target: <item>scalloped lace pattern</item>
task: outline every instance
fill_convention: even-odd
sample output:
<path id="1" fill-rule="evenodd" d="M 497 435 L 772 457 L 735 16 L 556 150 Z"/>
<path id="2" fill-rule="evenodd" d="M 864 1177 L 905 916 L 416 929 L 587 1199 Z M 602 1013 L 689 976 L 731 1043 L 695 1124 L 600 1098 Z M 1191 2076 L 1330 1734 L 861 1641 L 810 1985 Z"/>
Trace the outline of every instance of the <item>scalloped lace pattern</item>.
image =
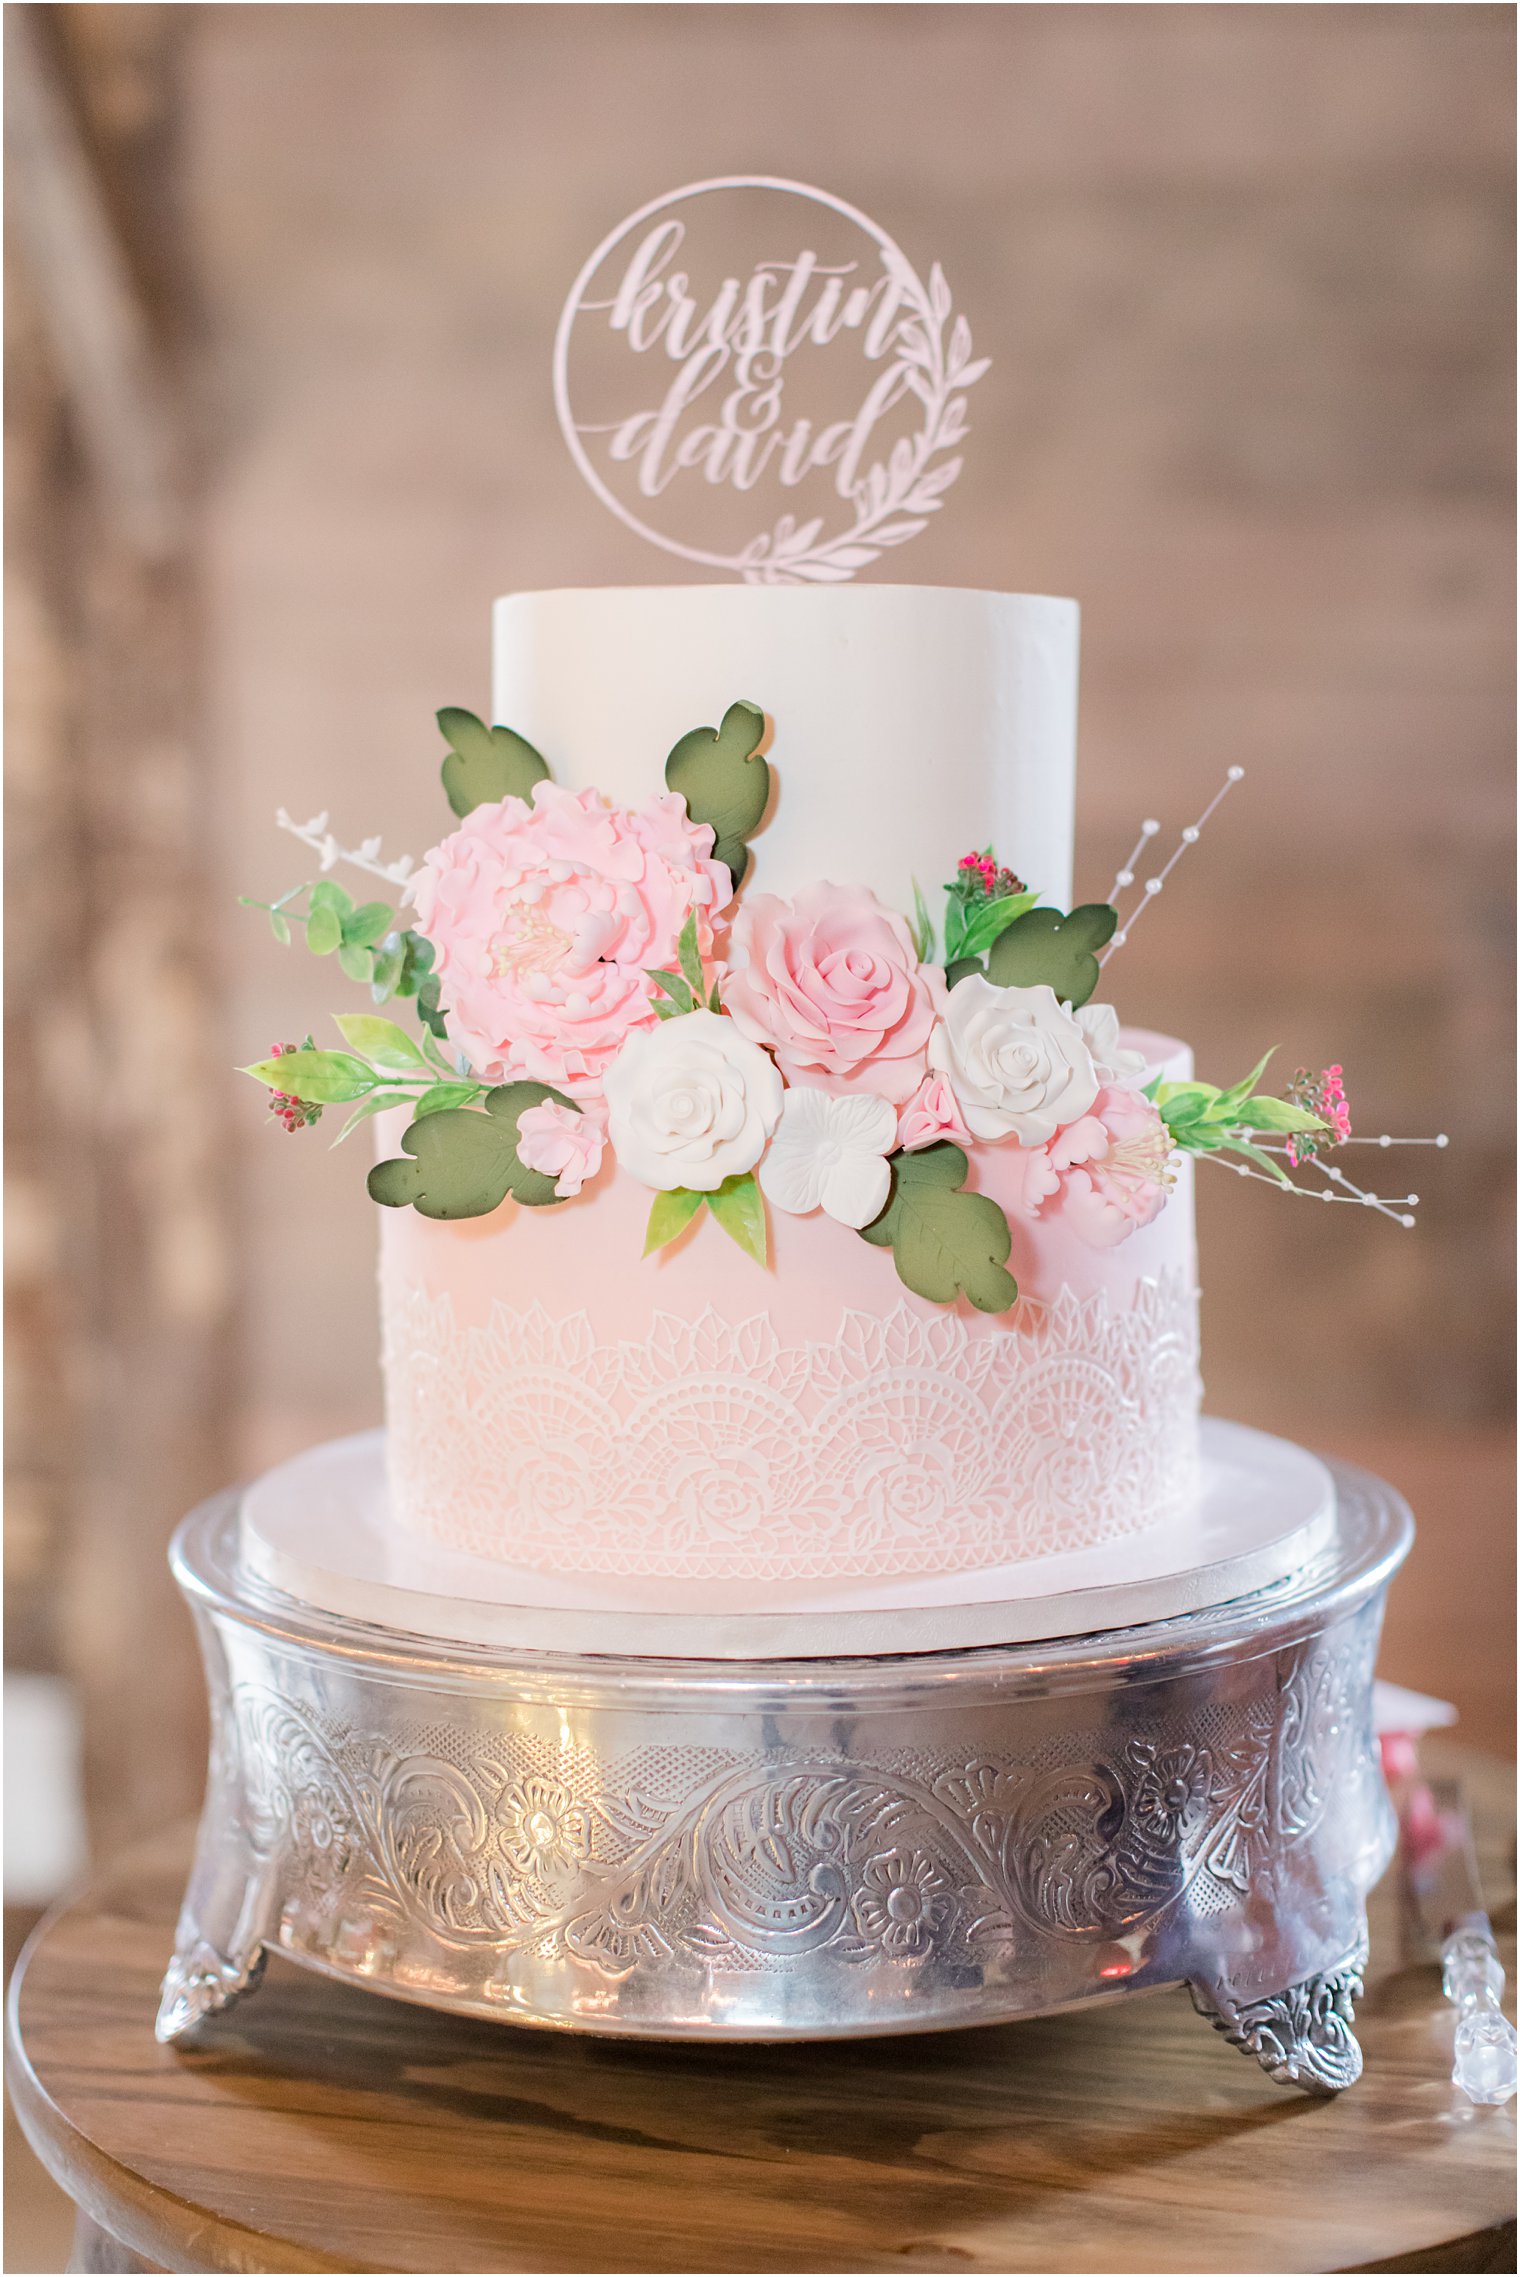
<path id="1" fill-rule="evenodd" d="M 999 1330 L 949 1314 L 925 1320 L 902 1304 L 883 1316 L 844 1311 L 837 1342 L 783 1346 L 765 1313 L 731 1325 L 709 1309 L 695 1320 L 657 1313 L 648 1341 L 599 1344 L 584 1312 L 556 1321 L 538 1304 L 516 1311 L 497 1301 L 485 1328 L 459 1328 L 450 1298 L 392 1287 L 383 1300 L 392 1500 L 398 1523 L 445 1546 L 535 1569 L 631 1576 L 782 1580 L 970 1571 L 1106 1542 L 1181 1514 L 1197 1489 L 1197 1295 L 1178 1276 L 1142 1283 L 1128 1309 L 1062 1292 L 1049 1306 L 1026 1298 Z"/>

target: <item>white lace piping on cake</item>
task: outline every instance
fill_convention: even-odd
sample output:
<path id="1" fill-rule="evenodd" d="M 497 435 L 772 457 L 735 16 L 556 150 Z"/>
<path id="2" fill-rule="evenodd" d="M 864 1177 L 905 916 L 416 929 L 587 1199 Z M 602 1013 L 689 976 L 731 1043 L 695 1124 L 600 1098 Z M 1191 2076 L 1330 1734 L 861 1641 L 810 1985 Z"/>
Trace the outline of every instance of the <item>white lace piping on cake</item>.
<path id="1" fill-rule="evenodd" d="M 786 1580 L 967 1571 L 1106 1542 L 1182 1513 L 1197 1487 L 1197 1294 L 1178 1276 L 1143 1282 L 1127 1310 L 1063 1291 L 1052 1305 L 1022 1299 L 1010 1324 L 919 1316 L 902 1303 L 884 1317 L 845 1311 L 837 1342 L 783 1346 L 765 1313 L 731 1325 L 709 1309 L 695 1320 L 656 1314 L 648 1341 L 599 1344 L 584 1312 L 556 1321 L 538 1304 L 518 1312 L 497 1301 L 485 1328 L 459 1328 L 450 1299 L 393 1287 L 383 1292 L 390 1468 L 395 1515 L 403 1526 L 449 1547 L 536 1569 L 624 1576 Z"/>

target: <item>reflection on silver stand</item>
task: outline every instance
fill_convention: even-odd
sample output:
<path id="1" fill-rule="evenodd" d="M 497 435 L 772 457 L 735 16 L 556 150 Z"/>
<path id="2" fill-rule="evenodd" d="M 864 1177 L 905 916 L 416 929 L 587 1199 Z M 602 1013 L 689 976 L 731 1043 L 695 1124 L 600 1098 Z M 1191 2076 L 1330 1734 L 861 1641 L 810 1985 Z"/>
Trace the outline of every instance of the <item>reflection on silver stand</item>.
<path id="1" fill-rule="evenodd" d="M 1282 2083 L 1334 2094 L 1361 2072 L 1351 2015 L 1365 1953 L 1365 1899 L 1392 1852 L 1393 1820 L 1371 1731 L 1371 1682 L 1383 1597 L 1413 1531 L 1398 1496 L 1366 1475 L 1337 1467 L 1338 1521 L 1332 1542 L 1299 1575 L 1234 1603 L 1100 1636 L 881 1659 L 728 1663 L 538 1654 L 441 1643 L 317 1612 L 238 1571 L 236 1496 L 217 1497 L 184 1524 L 174 1571 L 195 1612 L 208 1669 L 214 1726 L 207 1801 L 157 2028 L 173 2041 L 254 1987 L 268 1947 L 318 1971 L 444 2010 L 546 2026 L 660 2038 L 816 2038 L 988 2024 L 1185 1981 L 1200 2012 Z"/>

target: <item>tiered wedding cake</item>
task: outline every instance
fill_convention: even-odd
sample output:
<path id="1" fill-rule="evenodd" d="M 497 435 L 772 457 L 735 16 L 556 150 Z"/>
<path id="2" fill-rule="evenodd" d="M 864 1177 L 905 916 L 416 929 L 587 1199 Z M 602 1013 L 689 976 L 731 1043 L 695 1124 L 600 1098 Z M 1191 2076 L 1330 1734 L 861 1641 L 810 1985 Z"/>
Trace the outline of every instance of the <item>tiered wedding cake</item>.
<path id="1" fill-rule="evenodd" d="M 374 1126 L 387 1443 L 319 1451 L 249 1496 L 244 1545 L 266 1579 L 350 1613 L 524 1643 L 702 1653 L 882 1651 L 1151 1618 L 1282 1576 L 1330 1524 L 1329 1480 L 1309 1456 L 1199 1417 L 1192 1156 L 1227 1151 L 1253 1175 L 1278 1177 L 1346 1135 L 1338 1069 L 1296 1079 L 1287 1098 L 1197 1080 L 1184 1044 L 1120 1024 L 1102 980 L 1151 882 L 1121 868 L 1110 900 L 1071 904 L 1078 609 L 1067 600 L 931 588 L 742 585 L 518 594 L 496 604 L 493 728 L 459 708 L 438 713 L 452 826 L 419 864 L 337 847 L 322 817 L 294 834 L 401 887 L 400 901 L 360 904 L 326 875 L 271 910 L 390 1009 L 336 1016 L 345 1050 L 288 1045 L 254 1068 L 290 1129 L 341 1103 Z M 336 1511 L 332 1528 L 307 1538 L 314 1495 Z"/>

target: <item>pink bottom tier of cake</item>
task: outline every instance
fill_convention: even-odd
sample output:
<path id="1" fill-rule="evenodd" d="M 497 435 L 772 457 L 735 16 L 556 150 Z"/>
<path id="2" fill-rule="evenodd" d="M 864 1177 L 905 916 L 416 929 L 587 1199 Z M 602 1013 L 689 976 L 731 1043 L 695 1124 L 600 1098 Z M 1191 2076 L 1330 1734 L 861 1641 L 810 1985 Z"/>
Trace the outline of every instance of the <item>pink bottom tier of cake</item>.
<path id="1" fill-rule="evenodd" d="M 443 1547 L 550 1573 L 778 1581 L 969 1572 L 1110 1542 L 1185 1514 L 1197 1490 L 1199 1386 L 1192 1188 L 1187 1163 L 1157 1221 L 1112 1250 L 1087 1247 L 1065 1225 L 1010 1215 L 1019 1303 L 1002 1317 L 928 1304 L 899 1283 L 891 1256 L 825 1217 L 770 1214 L 771 1262 L 758 1267 L 705 1215 L 656 1259 L 641 1256 L 651 1193 L 611 1165 L 576 1201 L 533 1212 L 508 1203 L 488 1218 L 444 1225 L 409 1210 L 382 1211 L 380 1276 L 393 1522 Z M 1191 1068 L 1184 1046 L 1142 1033 L 1126 1039 L 1173 1075 Z M 975 1152 L 971 1182 L 998 1199 L 1008 1158 L 993 1147 Z M 401 1112 L 377 1120 L 382 1154 L 399 1151 Z"/>

